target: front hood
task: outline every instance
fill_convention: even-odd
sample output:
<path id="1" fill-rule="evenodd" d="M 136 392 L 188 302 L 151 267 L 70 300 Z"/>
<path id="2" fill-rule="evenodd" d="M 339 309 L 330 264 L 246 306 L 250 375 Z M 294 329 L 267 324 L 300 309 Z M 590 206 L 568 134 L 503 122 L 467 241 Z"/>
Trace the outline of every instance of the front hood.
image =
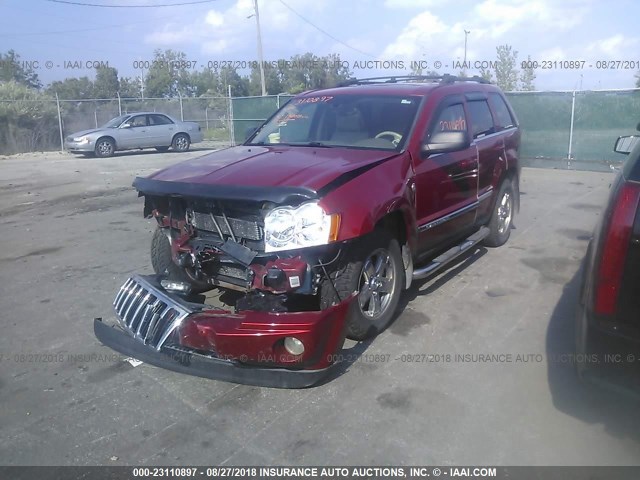
<path id="1" fill-rule="evenodd" d="M 397 156 L 396 152 L 376 150 L 360 150 L 337 147 L 331 148 L 276 146 L 240 146 L 222 150 L 172 166 L 155 173 L 146 179 L 137 178 L 133 185 L 142 193 L 156 193 L 192 196 L 203 196 L 223 198 L 236 197 L 235 192 L 239 195 L 245 194 L 253 198 L 255 192 L 296 192 L 306 198 L 316 198 L 326 192 L 326 187 L 332 184 L 336 186 L 358 174 L 363 172 L 385 160 Z"/>
<path id="2" fill-rule="evenodd" d="M 103 131 L 102 129 L 88 129 L 90 130 L 85 130 L 73 133 L 70 135 L 68 135 L 68 137 L 75 138 L 88 135 L 94 134 Z"/>

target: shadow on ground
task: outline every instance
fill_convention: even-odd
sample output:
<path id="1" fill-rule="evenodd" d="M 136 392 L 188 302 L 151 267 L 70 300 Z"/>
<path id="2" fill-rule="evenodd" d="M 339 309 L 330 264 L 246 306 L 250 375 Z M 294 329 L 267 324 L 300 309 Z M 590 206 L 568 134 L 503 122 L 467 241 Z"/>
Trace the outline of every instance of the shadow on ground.
<path id="1" fill-rule="evenodd" d="M 481 258 L 487 253 L 487 249 L 483 247 L 478 247 L 462 255 L 447 266 L 446 270 L 435 273 L 424 279 L 414 281 L 409 289 L 403 292 L 395 315 L 388 328 L 393 332 L 401 335 L 406 334 L 418 323 L 429 322 L 429 318 L 420 313 L 421 318 L 416 318 L 416 314 L 407 310 L 407 306 L 418 297 L 427 295 L 435 291 Z M 326 384 L 348 372 L 349 368 L 359 359 L 376 340 L 376 336 L 364 341 L 358 342 L 351 346 L 345 346 L 339 354 L 345 359 L 335 367 L 332 373 L 316 386 Z M 434 281 L 425 288 L 424 284 Z"/>
<path id="2" fill-rule="evenodd" d="M 585 382 L 578 378 L 572 359 L 575 352 L 574 338 L 576 309 L 582 269 L 579 269 L 570 281 L 564 286 L 562 295 L 552 314 L 546 336 L 546 349 L 548 365 L 548 381 L 554 406 L 559 410 L 589 424 L 602 424 L 608 433 L 620 438 L 630 438 L 640 442 L 640 417 L 637 412 L 640 405 L 638 392 L 626 388 L 619 374 L 631 374 L 635 372 L 611 372 L 608 384 Z"/>

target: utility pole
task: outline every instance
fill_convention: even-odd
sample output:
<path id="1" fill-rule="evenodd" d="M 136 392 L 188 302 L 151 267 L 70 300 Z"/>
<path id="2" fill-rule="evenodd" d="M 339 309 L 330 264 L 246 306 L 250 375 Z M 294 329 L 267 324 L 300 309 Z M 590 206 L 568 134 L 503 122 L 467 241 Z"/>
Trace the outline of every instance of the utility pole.
<path id="1" fill-rule="evenodd" d="M 253 0 L 254 6 L 257 29 L 257 44 L 259 65 L 262 97 L 267 94 L 266 90 L 263 60 L 263 54 L 261 34 L 258 4 L 258 0 Z"/>
<path id="2" fill-rule="evenodd" d="M 144 100 L 144 68 L 141 67 L 140 82 L 140 87 L 141 99 Z"/>
<path id="3" fill-rule="evenodd" d="M 465 29 L 464 32 L 465 36 L 464 45 L 464 52 L 463 67 L 463 71 L 466 75 L 466 70 L 467 50 L 467 37 L 470 32 L 471 34 L 471 32 Z"/>

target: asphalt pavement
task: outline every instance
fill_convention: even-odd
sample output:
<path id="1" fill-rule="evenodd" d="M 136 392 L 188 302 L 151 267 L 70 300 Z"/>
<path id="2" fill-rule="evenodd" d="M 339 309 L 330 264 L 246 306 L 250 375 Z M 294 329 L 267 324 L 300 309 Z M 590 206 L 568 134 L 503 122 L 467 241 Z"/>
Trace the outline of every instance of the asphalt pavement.
<path id="1" fill-rule="evenodd" d="M 238 385 L 177 374 L 144 364 L 135 367 L 94 338 L 92 318 L 113 316 L 111 303 L 121 283 L 133 272 L 151 273 L 149 249 L 154 223 L 142 217 L 142 201 L 130 185 L 134 177 L 207 152 L 200 150 L 184 154 L 145 152 L 118 155 L 111 159 L 77 158 L 62 153 L 26 154 L 0 159 L 0 326 L 0 465 L 476 465 L 640 465 L 640 418 L 637 398 L 577 381 L 571 362 L 573 321 L 580 266 L 593 227 L 605 202 L 613 174 L 544 169 L 523 169 L 522 208 L 508 244 L 498 249 L 480 248 L 437 277 L 416 284 L 403 296 L 401 313 L 389 329 L 370 342 L 346 344 L 344 353 L 356 359 L 326 384 L 303 390 L 282 390 Z"/>

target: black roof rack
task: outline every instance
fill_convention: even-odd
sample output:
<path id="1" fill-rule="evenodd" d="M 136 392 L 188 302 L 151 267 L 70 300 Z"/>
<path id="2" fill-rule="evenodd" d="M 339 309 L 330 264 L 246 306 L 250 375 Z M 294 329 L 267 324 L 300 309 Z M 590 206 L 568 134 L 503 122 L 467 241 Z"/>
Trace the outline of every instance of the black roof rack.
<path id="1" fill-rule="evenodd" d="M 342 87 L 346 86 L 388 83 L 408 83 L 427 80 L 434 81 L 438 81 L 442 85 L 457 82 L 471 81 L 484 84 L 490 84 L 491 82 L 479 76 L 467 77 L 463 77 L 446 74 L 434 76 L 418 75 L 412 76 L 408 75 L 398 76 L 389 76 L 365 78 L 359 79 L 353 78 L 338 84 L 337 87 Z"/>

